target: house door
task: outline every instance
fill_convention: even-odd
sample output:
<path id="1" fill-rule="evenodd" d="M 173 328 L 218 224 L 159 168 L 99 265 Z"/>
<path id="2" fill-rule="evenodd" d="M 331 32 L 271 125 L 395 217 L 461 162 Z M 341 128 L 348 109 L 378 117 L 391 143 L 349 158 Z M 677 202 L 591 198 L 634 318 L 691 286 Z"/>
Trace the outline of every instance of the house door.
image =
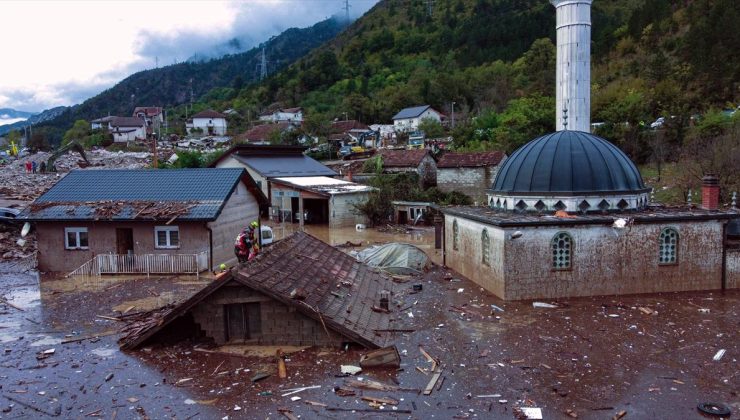
<path id="1" fill-rule="evenodd" d="M 116 228 L 116 234 L 117 254 L 124 255 L 133 254 L 134 247 L 133 234 L 133 229 L 129 228 Z"/>
<path id="2" fill-rule="evenodd" d="M 408 223 L 407 212 L 406 210 L 399 210 L 398 213 L 398 219 L 397 223 L 400 224 L 406 224 Z"/>
<path id="3" fill-rule="evenodd" d="M 240 303 L 238 304 L 230 304 L 224 305 L 224 312 L 226 327 L 226 341 L 242 341 L 250 339 L 261 333 L 261 316 L 259 303 Z"/>

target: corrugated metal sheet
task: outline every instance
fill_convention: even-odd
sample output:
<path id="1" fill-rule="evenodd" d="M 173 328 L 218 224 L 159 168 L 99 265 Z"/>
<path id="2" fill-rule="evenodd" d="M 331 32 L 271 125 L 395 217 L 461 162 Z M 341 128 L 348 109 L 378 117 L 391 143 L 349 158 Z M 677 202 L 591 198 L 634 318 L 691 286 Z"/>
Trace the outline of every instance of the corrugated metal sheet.
<path id="1" fill-rule="evenodd" d="M 305 155 L 293 156 L 244 156 L 234 155 L 233 157 L 238 161 L 248 166 L 266 178 L 283 177 L 324 176 L 332 177 L 338 175 L 334 171 L 317 161 Z"/>

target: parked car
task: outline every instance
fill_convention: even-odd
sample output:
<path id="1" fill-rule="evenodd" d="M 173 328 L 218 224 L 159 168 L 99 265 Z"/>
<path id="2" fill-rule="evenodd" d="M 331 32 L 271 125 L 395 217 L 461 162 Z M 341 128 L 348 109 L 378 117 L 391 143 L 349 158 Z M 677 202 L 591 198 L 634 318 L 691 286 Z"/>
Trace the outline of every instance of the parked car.
<path id="1" fill-rule="evenodd" d="M 274 242 L 274 237 L 273 232 L 271 227 L 262 225 L 260 228 L 260 232 L 261 242 L 262 246 L 268 245 Z"/>
<path id="2" fill-rule="evenodd" d="M 662 127 L 665 122 L 665 118 L 663 117 L 659 117 L 659 118 L 654 121 L 654 122 L 650 124 L 650 128 L 655 129 Z"/>

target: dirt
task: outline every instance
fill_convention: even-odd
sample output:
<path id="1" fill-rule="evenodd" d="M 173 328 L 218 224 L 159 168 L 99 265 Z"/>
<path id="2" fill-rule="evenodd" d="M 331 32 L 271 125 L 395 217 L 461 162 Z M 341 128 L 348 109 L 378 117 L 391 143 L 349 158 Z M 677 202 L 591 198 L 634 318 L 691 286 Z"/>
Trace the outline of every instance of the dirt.
<path id="1" fill-rule="evenodd" d="M 343 409 L 372 409 L 360 396 L 398 399 L 396 410 L 388 404 L 377 414 L 400 418 L 513 418 L 516 407 L 541 407 L 545 418 L 567 418 L 567 411 L 587 419 L 611 418 L 624 409 L 628 418 L 697 418 L 696 404 L 706 401 L 725 402 L 736 412 L 740 409 L 737 361 L 740 348 L 738 333 L 739 292 L 680 293 L 559 300 L 557 309 L 535 309 L 530 302 L 503 302 L 454 273 L 438 267 L 412 283 L 393 300 L 397 326 L 414 332 L 395 333 L 402 362 L 401 369 L 372 369 L 350 378 L 340 377 L 340 364 L 358 365 L 363 349 L 352 346 L 346 349 L 296 348 L 286 356 L 288 379 L 278 379 L 274 349 L 239 348 L 201 350 L 203 343 L 181 342 L 175 345 L 153 346 L 129 353 L 119 351 L 113 334 L 122 324 L 98 316 L 113 316 L 133 305 L 139 311 L 161 302 L 185 299 L 206 284 L 203 280 L 176 277 L 76 279 L 41 279 L 34 272 L 8 273 L 7 263 L 0 265 L 0 295 L 23 312 L 0 302 L 0 380 L 0 411 L 0 418 L 62 416 L 62 418 L 93 416 L 127 418 L 223 418 L 281 417 L 277 409 L 288 409 L 301 418 L 375 417 L 370 413 L 349 413 L 307 404 L 307 399 Z M 429 396 L 418 393 L 431 380 L 430 364 L 418 349 L 420 345 L 443 365 L 440 381 Z M 346 381 L 360 378 L 402 387 L 402 391 L 370 391 L 351 387 Z M 354 391 L 356 396 L 340 397 L 332 390 L 337 386 Z M 284 397 L 285 390 L 305 386 L 321 386 Z M 37 353 L 54 348 L 55 354 L 37 361 Z M 262 371 L 272 375 L 253 384 L 251 378 Z M 721 348 L 727 351 L 718 362 L 711 359 Z M 48 414 L 43 414 L 7 397 L 30 404 Z M 422 292 L 413 293 L 411 284 L 422 284 Z"/>

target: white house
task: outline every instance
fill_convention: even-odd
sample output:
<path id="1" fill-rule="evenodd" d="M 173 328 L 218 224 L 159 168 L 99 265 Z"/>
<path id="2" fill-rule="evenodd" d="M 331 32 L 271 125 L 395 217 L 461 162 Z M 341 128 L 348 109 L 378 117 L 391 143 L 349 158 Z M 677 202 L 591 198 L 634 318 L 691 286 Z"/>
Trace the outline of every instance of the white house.
<path id="1" fill-rule="evenodd" d="M 200 129 L 204 135 L 215 135 L 222 136 L 227 134 L 227 123 L 225 115 L 213 110 L 206 110 L 195 114 L 192 118 L 192 123 L 185 124 L 189 134 L 193 132 L 191 131 Z"/>
<path id="2" fill-rule="evenodd" d="M 406 108 L 397 113 L 393 118 L 395 132 L 408 132 L 417 130 L 420 123 L 423 119 L 428 118 L 441 122 L 445 114 L 443 114 L 433 108 L 429 105 L 423 105 L 414 107 Z"/>
<path id="3" fill-rule="evenodd" d="M 154 129 L 158 129 L 160 125 L 164 123 L 164 119 L 163 108 L 159 107 L 135 107 L 132 117 L 144 118 L 147 122 L 148 125 Z"/>
<path id="4" fill-rule="evenodd" d="M 115 116 L 108 116 L 96 119 L 95 119 L 91 121 L 91 128 L 92 130 L 105 128 L 110 130 L 111 127 L 110 124 L 115 118 L 118 118 Z"/>
<path id="5" fill-rule="evenodd" d="M 259 118 L 261 121 L 274 122 L 297 122 L 299 123 L 303 121 L 303 115 L 302 108 L 298 107 L 293 108 L 278 109 L 272 112 L 267 112 L 260 115 Z"/>
<path id="6" fill-rule="evenodd" d="M 147 138 L 147 123 L 143 118 L 133 117 L 114 117 L 109 123 L 109 130 L 113 136 L 114 142 L 126 142 L 130 141 L 143 140 Z"/>

